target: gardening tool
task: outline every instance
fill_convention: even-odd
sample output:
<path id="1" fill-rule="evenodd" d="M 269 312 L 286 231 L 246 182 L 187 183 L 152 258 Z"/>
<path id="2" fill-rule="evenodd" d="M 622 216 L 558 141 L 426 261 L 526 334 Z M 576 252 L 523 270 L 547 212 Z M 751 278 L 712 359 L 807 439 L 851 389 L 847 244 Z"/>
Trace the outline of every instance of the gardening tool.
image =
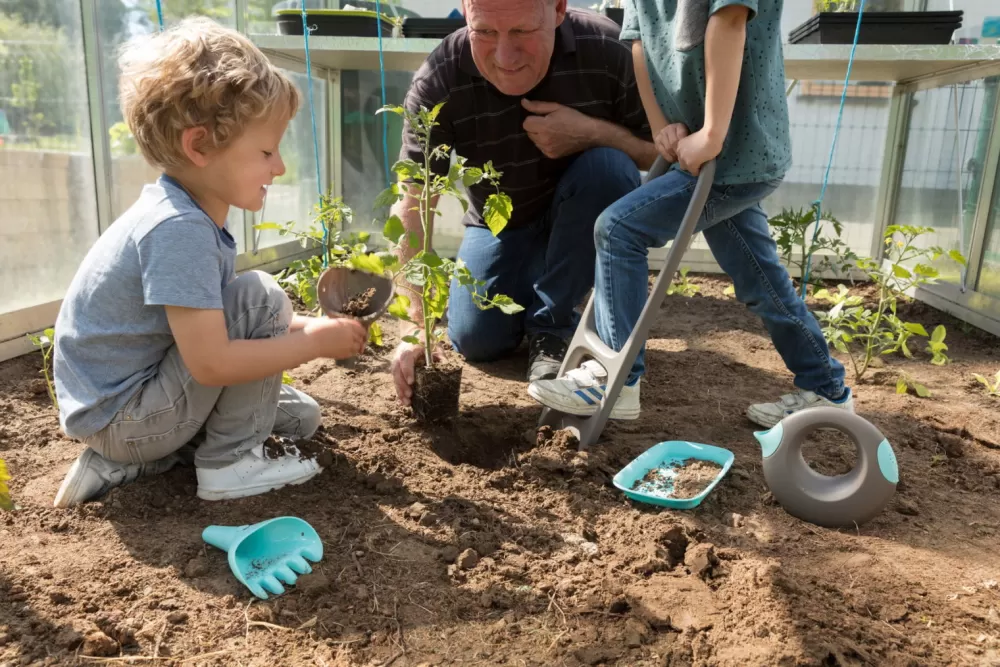
<path id="1" fill-rule="evenodd" d="M 395 296 L 393 281 L 386 277 L 346 267 L 329 267 L 323 271 L 317 282 L 317 299 L 324 313 L 329 317 L 354 317 L 367 327 L 376 321 L 387 310 Z M 376 292 L 369 302 L 368 308 L 358 315 L 347 315 L 341 311 L 351 298 L 363 293 L 370 288 L 375 288 Z M 337 365 L 353 369 L 356 362 L 356 356 L 336 361 Z"/>
<path id="2" fill-rule="evenodd" d="M 787 417 L 769 430 L 755 433 L 763 451 L 763 469 L 766 482 L 773 496 L 790 515 L 821 526 L 838 527 L 859 525 L 878 515 L 894 495 L 899 479 L 898 465 L 892 447 L 880 431 L 861 416 L 834 407 L 818 407 L 802 410 Z M 824 428 L 837 430 L 845 434 L 854 442 L 858 456 L 856 466 L 848 473 L 833 477 L 821 474 L 811 469 L 802 456 L 802 448 L 811 432 Z"/>
<path id="3" fill-rule="evenodd" d="M 637 501 L 677 509 L 691 509 L 699 505 L 731 468 L 735 457 L 731 451 L 717 446 L 683 441 L 666 441 L 658 444 L 645 451 L 615 475 L 612 483 L 628 497 Z M 691 498 L 672 498 L 634 488 L 651 470 L 668 468 L 673 463 L 679 463 L 693 459 L 715 463 L 722 467 L 720 472 L 699 494 Z"/>
<path id="4" fill-rule="evenodd" d="M 323 545 L 315 530 L 305 521 L 296 517 L 284 516 L 250 525 L 236 527 L 215 525 L 206 527 L 201 535 L 204 541 L 228 553 L 228 561 L 233 574 L 258 598 L 268 600 L 268 594 L 279 595 L 285 592 L 282 582 L 287 585 L 294 585 L 299 575 L 311 573 L 312 569 L 307 560 L 317 562 L 323 557 Z"/>
<path id="5" fill-rule="evenodd" d="M 621 351 L 616 352 L 602 342 L 596 329 L 593 292 L 565 355 L 559 372 L 560 376 L 579 365 L 588 355 L 599 362 L 608 373 L 607 387 L 598 412 L 589 417 L 572 415 L 550 408 L 543 408 L 538 426 L 549 425 L 555 430 L 568 429 L 579 438 L 579 448 L 583 450 L 595 443 L 601 434 L 641 347 L 646 339 L 650 328 L 689 244 L 707 201 L 717 165 L 714 160 L 703 165 L 690 202 L 679 230 L 635 327 Z M 658 157 L 647 174 L 646 183 L 666 172 L 668 165 L 662 157 Z"/>

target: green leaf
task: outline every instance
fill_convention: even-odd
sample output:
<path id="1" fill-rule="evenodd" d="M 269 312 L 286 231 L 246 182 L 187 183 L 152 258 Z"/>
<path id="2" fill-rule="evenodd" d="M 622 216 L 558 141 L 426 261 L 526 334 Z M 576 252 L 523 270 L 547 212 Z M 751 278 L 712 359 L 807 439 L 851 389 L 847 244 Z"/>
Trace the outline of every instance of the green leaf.
<path id="1" fill-rule="evenodd" d="M 440 267 L 443 263 L 443 260 L 433 251 L 421 252 L 414 257 L 412 261 L 416 263 L 432 269 Z"/>
<path id="2" fill-rule="evenodd" d="M 911 333 L 926 337 L 929 335 L 926 330 L 921 324 L 917 323 L 910 323 L 908 322 L 903 324 L 904 328 Z"/>
<path id="3" fill-rule="evenodd" d="M 386 105 L 376 111 L 376 115 L 383 112 L 388 112 L 395 113 L 402 116 L 405 115 L 406 111 L 404 107 L 397 105 Z"/>
<path id="4" fill-rule="evenodd" d="M 398 184 L 394 184 L 381 192 L 376 198 L 373 204 L 374 209 L 382 208 L 387 206 L 391 206 L 397 202 L 400 198 Z"/>
<path id="5" fill-rule="evenodd" d="M 468 187 L 472 185 L 477 184 L 483 180 L 483 170 L 478 168 L 473 167 L 466 170 L 462 177 L 462 182 L 465 187 Z"/>
<path id="6" fill-rule="evenodd" d="M 422 180 L 423 170 L 421 166 L 415 161 L 408 159 L 396 161 L 391 170 L 399 175 L 401 180 L 408 180 L 413 179 Z"/>
<path id="7" fill-rule="evenodd" d="M 525 309 L 518 304 L 510 297 L 506 295 L 497 295 L 492 299 L 492 303 L 504 313 L 508 315 L 512 315 L 523 311 Z"/>
<path id="8" fill-rule="evenodd" d="M 402 320 L 406 321 L 410 321 L 408 310 L 411 304 L 411 301 L 409 297 L 403 294 L 397 294 L 395 298 L 388 308 L 389 314 Z"/>
<path id="9" fill-rule="evenodd" d="M 416 337 L 412 335 L 409 335 L 402 338 L 402 341 L 411 344 L 416 345 L 420 345 L 421 341 Z"/>
<path id="10" fill-rule="evenodd" d="M 254 225 L 253 228 L 260 231 L 275 230 L 281 231 L 286 229 L 285 225 L 279 223 L 269 222 L 263 222 Z"/>
<path id="11" fill-rule="evenodd" d="M 940 274 L 937 268 L 927 265 L 918 263 L 914 268 L 914 270 L 918 276 L 925 278 L 937 278 Z"/>
<path id="12" fill-rule="evenodd" d="M 949 251 L 948 255 L 951 259 L 960 264 L 964 266 L 968 263 L 966 259 L 959 250 L 955 249 Z"/>
<path id="13" fill-rule="evenodd" d="M 496 236 L 505 228 L 509 221 L 512 213 L 512 202 L 508 195 L 502 193 L 500 194 L 491 194 L 487 199 L 484 205 L 483 212 L 483 219 L 494 236 Z"/>
<path id="14" fill-rule="evenodd" d="M 838 339 L 834 341 L 834 347 L 839 351 L 845 354 L 849 354 L 849 350 L 843 340 Z"/>
<path id="15" fill-rule="evenodd" d="M 44 329 L 43 334 L 46 338 L 48 338 L 50 342 L 54 341 L 55 335 L 55 329 L 51 327 Z"/>
<path id="16" fill-rule="evenodd" d="M 911 278 L 913 274 L 906 268 L 898 264 L 893 264 L 892 269 L 893 275 L 897 278 L 906 279 Z"/>
<path id="17" fill-rule="evenodd" d="M 282 384 L 290 385 L 294 383 L 294 378 L 287 371 L 283 371 L 282 376 Z"/>
<path id="18" fill-rule="evenodd" d="M 896 393 L 901 395 L 906 394 L 908 390 L 908 386 L 906 380 L 902 377 L 897 380 L 896 387 Z"/>
<path id="19" fill-rule="evenodd" d="M 946 336 L 946 328 L 942 325 L 937 325 L 934 330 L 931 339 L 933 342 L 938 343 L 943 342 Z"/>
<path id="20" fill-rule="evenodd" d="M 931 396 L 931 392 L 923 385 L 919 383 L 914 382 L 913 385 L 916 392 L 919 397 L 923 398 L 927 398 Z"/>
<path id="21" fill-rule="evenodd" d="M 383 236 L 393 244 L 398 244 L 400 238 L 406 231 L 400 218 L 395 215 L 391 215 L 385 223 L 383 230 Z"/>
<path id="22" fill-rule="evenodd" d="M 350 258 L 349 264 L 355 268 L 367 272 L 382 276 L 385 272 L 385 266 L 381 259 L 376 254 L 364 254 L 362 255 L 355 255 Z"/>
<path id="23" fill-rule="evenodd" d="M 369 331 L 368 342 L 373 345 L 379 347 L 383 346 L 383 335 L 380 323 L 378 322 L 373 322 L 369 327 Z"/>
<path id="24" fill-rule="evenodd" d="M 408 232 L 408 243 L 411 249 L 418 249 L 421 244 L 419 237 L 414 232 Z"/>

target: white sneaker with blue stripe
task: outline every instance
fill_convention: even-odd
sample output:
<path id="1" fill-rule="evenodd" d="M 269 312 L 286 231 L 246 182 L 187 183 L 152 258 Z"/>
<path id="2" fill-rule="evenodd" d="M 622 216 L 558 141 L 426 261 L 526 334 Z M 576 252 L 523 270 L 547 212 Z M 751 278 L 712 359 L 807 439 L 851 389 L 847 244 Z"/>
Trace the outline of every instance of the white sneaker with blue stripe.
<path id="1" fill-rule="evenodd" d="M 800 390 L 793 394 L 783 395 L 777 402 L 756 404 L 750 406 L 747 411 L 747 417 L 755 423 L 766 428 L 772 428 L 786 417 L 804 409 L 815 407 L 830 407 L 842 409 L 849 412 L 854 413 L 855 409 L 853 393 L 849 388 L 845 388 L 844 394 L 836 401 L 828 399 L 812 391 Z"/>
<path id="2" fill-rule="evenodd" d="M 558 378 L 531 382 L 527 388 L 530 396 L 545 406 L 565 413 L 580 416 L 589 416 L 597 413 L 607 390 L 607 372 L 597 361 L 589 360 Z M 636 382 L 633 386 L 623 386 L 610 415 L 611 419 L 628 420 L 638 419 L 640 412 L 640 382 Z"/>

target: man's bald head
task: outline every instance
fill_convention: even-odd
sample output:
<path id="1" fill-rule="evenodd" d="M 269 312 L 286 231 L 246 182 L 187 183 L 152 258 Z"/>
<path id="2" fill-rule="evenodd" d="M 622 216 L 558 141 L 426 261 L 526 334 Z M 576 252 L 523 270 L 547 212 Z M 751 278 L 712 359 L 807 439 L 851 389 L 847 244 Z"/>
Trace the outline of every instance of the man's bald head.
<path id="1" fill-rule="evenodd" d="M 548 70 L 554 46 L 556 29 L 565 19 L 567 0 L 462 0 L 468 28 L 473 58 L 480 73 L 501 92 L 508 95 L 521 96 L 532 90 L 544 77 Z"/>

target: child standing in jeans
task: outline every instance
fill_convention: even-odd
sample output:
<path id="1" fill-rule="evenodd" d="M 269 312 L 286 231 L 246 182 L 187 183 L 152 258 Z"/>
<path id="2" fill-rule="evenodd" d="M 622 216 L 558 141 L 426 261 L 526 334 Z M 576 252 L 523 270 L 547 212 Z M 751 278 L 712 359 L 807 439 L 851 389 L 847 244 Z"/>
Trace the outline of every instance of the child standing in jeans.
<path id="1" fill-rule="evenodd" d="M 267 186 L 286 171 L 278 150 L 280 141 L 299 104 L 299 92 L 247 38 L 208 19 L 189 19 L 165 32 L 134 42 L 122 58 L 121 101 L 124 117 L 146 161 L 164 171 L 156 182 L 145 186 L 137 202 L 104 232 L 87 254 L 68 289 L 56 323 L 54 370 L 62 430 L 87 446 L 68 471 L 53 503 L 58 507 L 71 507 L 145 475 L 164 472 L 180 461 L 178 450 L 193 444 L 199 496 L 207 501 L 243 497 L 308 480 L 321 470 L 315 460 L 301 458 L 293 448 L 265 453 L 263 444 L 272 432 L 295 439 L 311 437 L 321 423 L 320 408 L 312 398 L 281 383 L 282 372 L 318 357 L 347 358 L 362 351 L 367 334 L 358 321 L 294 316 L 288 297 L 270 274 L 254 271 L 235 277 L 236 243 L 225 224 L 231 207 L 260 211 Z"/>
<path id="2" fill-rule="evenodd" d="M 701 166 L 715 158 L 717 169 L 714 184 L 696 231 L 703 232 L 716 261 L 733 280 L 737 298 L 761 318 L 800 391 L 773 402 L 750 405 L 746 416 L 761 426 L 770 427 L 799 410 L 815 406 L 831 406 L 854 411 L 853 393 L 844 385 L 844 368 L 831 354 L 817 322 L 798 295 L 780 259 L 760 202 L 776 190 L 792 163 L 780 24 L 783 0 L 627 0 L 621 40 L 631 42 L 638 85 L 659 153 L 675 167 L 612 204 L 598 219 L 596 229 L 595 313 L 599 337 L 611 348 L 620 351 L 635 326 L 647 297 L 648 248 L 663 246 L 676 236 L 692 195 Z M 544 405 L 573 415 L 596 414 L 606 388 L 607 372 L 592 359 L 559 378 L 530 383 L 528 393 Z M 640 378 L 645 372 L 645 348 L 641 349 L 613 409 L 611 419 L 637 419 L 640 413 Z"/>

